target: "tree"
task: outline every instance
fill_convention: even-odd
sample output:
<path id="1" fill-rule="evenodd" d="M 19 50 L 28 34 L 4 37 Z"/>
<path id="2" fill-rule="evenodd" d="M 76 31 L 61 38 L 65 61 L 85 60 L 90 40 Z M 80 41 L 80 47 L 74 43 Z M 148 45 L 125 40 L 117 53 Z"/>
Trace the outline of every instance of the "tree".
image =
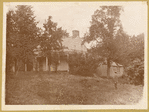
<path id="1" fill-rule="evenodd" d="M 26 64 L 32 63 L 32 61 L 34 57 L 34 51 L 33 51 L 38 44 L 37 40 L 39 31 L 39 28 L 36 26 L 38 22 L 35 21 L 35 17 L 33 11 L 32 12 L 32 7 L 27 5 L 20 5 L 15 8 L 17 8 L 15 12 L 11 15 L 13 15 L 13 19 L 10 19 L 13 20 L 13 25 L 8 21 L 10 21 L 8 18 L 7 25 L 7 29 L 11 28 L 11 26 L 13 30 L 11 34 L 8 33 L 7 38 L 6 36 L 8 43 L 12 46 L 10 47 L 11 51 L 7 51 L 10 52 L 13 54 L 10 56 L 14 57 L 15 62 L 16 74 L 20 67 L 18 64 L 22 61 L 25 65 Z M 7 13 L 9 14 L 8 16 L 11 14 Z"/>
<path id="2" fill-rule="evenodd" d="M 135 36 L 134 35 L 131 39 L 130 37 L 130 45 L 131 49 L 129 49 L 129 53 L 130 52 L 128 56 L 129 56 L 130 62 L 128 63 L 127 70 L 127 75 L 130 81 L 130 83 L 134 84 L 138 85 L 136 84 L 142 84 L 143 86 L 144 82 L 144 35 L 142 32 L 142 34 Z"/>
<path id="3" fill-rule="evenodd" d="M 89 29 L 89 33 L 84 35 L 84 42 L 95 42 L 95 43 L 91 50 L 93 50 L 93 52 L 98 52 L 99 55 L 106 58 L 107 62 L 107 75 L 109 78 L 110 74 L 110 64 L 112 60 L 113 60 L 115 56 L 114 55 L 116 52 L 116 45 L 115 47 L 116 36 L 118 32 L 118 28 L 119 29 L 122 27 L 120 19 L 120 14 L 122 10 L 122 7 L 118 6 L 101 6 L 100 9 L 96 10 L 92 16 L 92 18 L 91 25 Z"/>
<path id="4" fill-rule="evenodd" d="M 115 37 L 114 45 L 115 47 L 115 52 L 112 57 L 113 57 L 113 61 L 117 62 L 118 63 L 123 65 L 124 67 L 127 66 L 130 61 L 129 57 L 130 51 L 129 49 L 131 49 L 130 44 L 130 36 L 128 35 L 124 32 L 122 26 L 118 31 L 116 36 Z"/>
<path id="5" fill-rule="evenodd" d="M 52 62 L 55 66 L 55 71 L 57 74 L 57 69 L 60 59 L 60 54 L 58 52 L 54 52 L 53 54 L 52 52 Z"/>
<path id="6" fill-rule="evenodd" d="M 62 39 L 63 37 L 69 35 L 66 33 L 67 32 L 61 29 L 63 28 L 59 27 L 58 29 L 57 24 L 58 23 L 55 23 L 51 20 L 52 18 L 50 15 L 43 25 L 44 29 L 43 34 L 41 38 L 41 48 L 45 56 L 49 57 L 48 58 L 49 71 L 50 71 L 50 67 L 53 59 L 53 62 L 57 62 L 57 58 L 52 58 L 52 53 L 54 52 L 58 52 L 62 50 L 63 48 L 62 43 Z"/>
<path id="7" fill-rule="evenodd" d="M 7 64 L 6 69 L 6 73 L 9 74 L 11 73 L 11 68 L 13 64 L 13 60 L 15 56 L 14 57 L 12 52 L 11 52 L 13 48 L 14 40 L 14 38 L 16 30 L 16 26 L 14 20 L 14 11 L 10 10 L 10 12 L 9 10 L 7 14 L 6 25 L 6 66 Z"/>
<path id="8" fill-rule="evenodd" d="M 129 50 L 131 50 L 129 55 L 132 60 L 136 58 L 142 59 L 141 58 L 143 57 L 144 59 L 144 34 L 143 33 L 136 36 L 132 36 L 134 37 L 130 38 L 131 49 Z"/>

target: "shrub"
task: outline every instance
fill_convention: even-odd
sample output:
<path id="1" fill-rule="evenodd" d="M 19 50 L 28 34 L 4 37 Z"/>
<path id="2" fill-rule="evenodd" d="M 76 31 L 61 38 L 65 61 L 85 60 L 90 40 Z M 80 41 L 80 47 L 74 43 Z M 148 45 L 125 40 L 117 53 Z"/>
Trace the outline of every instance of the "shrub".
<path id="1" fill-rule="evenodd" d="M 131 84 L 140 85 L 140 84 L 143 85 L 144 83 L 144 60 L 140 59 L 136 59 L 134 60 L 133 60 L 127 68 L 127 75 Z"/>
<path id="2" fill-rule="evenodd" d="M 70 73 L 77 75 L 89 76 L 93 76 L 93 73 L 95 73 L 96 69 L 101 61 L 103 59 L 99 58 L 94 58 L 94 57 L 87 54 L 80 53 L 74 52 L 74 53 L 70 55 L 69 60 L 69 66 L 70 70 L 69 68 Z"/>

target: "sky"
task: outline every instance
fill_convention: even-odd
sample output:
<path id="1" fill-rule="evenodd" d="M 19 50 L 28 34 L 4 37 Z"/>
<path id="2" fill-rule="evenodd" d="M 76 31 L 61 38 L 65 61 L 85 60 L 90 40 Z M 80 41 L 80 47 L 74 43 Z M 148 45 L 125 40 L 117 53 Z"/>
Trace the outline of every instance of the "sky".
<path id="1" fill-rule="evenodd" d="M 30 2 L 22 3 L 18 2 L 14 3 L 15 2 L 7 4 L 5 5 L 10 9 L 14 9 L 15 6 L 25 4 L 34 6 L 33 7 L 34 13 L 36 17 L 36 20 L 40 22 L 39 23 L 38 26 L 42 28 L 43 28 L 43 24 L 48 17 L 48 16 L 52 16 L 52 21 L 57 23 L 58 25 L 58 27 L 62 27 L 65 31 L 66 29 L 70 36 L 72 35 L 72 30 L 79 30 L 80 34 L 80 37 L 83 37 L 84 33 L 88 32 L 88 30 L 90 26 L 91 17 L 97 9 L 99 9 L 100 6 L 105 5 L 118 5 L 123 7 L 125 9 L 124 10 L 121 14 L 121 19 L 124 30 L 124 31 L 130 35 L 138 35 L 138 34 L 147 32 L 147 6 L 146 2 Z"/>

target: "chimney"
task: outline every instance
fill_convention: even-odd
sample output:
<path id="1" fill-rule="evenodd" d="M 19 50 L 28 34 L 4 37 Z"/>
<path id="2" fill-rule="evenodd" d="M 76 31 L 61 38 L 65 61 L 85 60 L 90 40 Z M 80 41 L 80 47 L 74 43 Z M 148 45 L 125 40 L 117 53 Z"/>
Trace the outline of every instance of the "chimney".
<path id="1" fill-rule="evenodd" d="M 75 38 L 78 36 L 79 38 L 79 31 L 77 30 L 73 30 L 72 33 L 72 37 Z"/>

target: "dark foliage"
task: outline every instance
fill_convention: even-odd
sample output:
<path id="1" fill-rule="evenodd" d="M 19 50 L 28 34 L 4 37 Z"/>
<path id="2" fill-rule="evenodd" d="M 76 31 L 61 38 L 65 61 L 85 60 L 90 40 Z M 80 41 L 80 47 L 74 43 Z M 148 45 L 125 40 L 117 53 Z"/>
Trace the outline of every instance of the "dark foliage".
<path id="1" fill-rule="evenodd" d="M 137 36 L 133 36 L 130 41 L 130 42 L 132 46 L 131 48 L 133 48 L 130 51 L 129 57 L 131 60 L 127 67 L 127 74 L 130 81 L 130 83 L 137 85 L 141 85 L 139 84 L 143 85 L 144 83 L 144 34 L 141 34 Z"/>
<path id="2" fill-rule="evenodd" d="M 75 52 L 72 54 L 70 54 L 69 61 L 70 73 L 77 75 L 88 76 L 93 76 L 93 75 L 95 72 L 100 62 L 103 61 L 101 58 L 96 58 L 91 55 L 87 54 L 79 53 Z"/>
<path id="3" fill-rule="evenodd" d="M 127 68 L 127 75 L 129 80 L 131 84 L 139 85 L 141 85 L 139 84 L 144 85 L 144 61 L 139 59 L 134 59 L 136 60 L 133 60 L 129 66 Z"/>
<path id="4" fill-rule="evenodd" d="M 20 68 L 20 62 L 21 60 L 24 64 L 28 64 L 33 60 L 34 54 L 33 50 L 34 50 L 38 43 L 37 39 L 38 37 L 39 29 L 37 26 L 38 22 L 36 22 L 35 18 L 33 10 L 32 12 L 32 7 L 28 5 L 20 5 L 16 6 L 16 11 L 9 11 L 8 10 L 6 24 L 7 22 L 6 31 L 6 62 L 7 66 L 6 69 L 6 73 L 11 72 L 12 66 L 15 65 L 15 70 L 16 74 L 17 72 Z"/>

